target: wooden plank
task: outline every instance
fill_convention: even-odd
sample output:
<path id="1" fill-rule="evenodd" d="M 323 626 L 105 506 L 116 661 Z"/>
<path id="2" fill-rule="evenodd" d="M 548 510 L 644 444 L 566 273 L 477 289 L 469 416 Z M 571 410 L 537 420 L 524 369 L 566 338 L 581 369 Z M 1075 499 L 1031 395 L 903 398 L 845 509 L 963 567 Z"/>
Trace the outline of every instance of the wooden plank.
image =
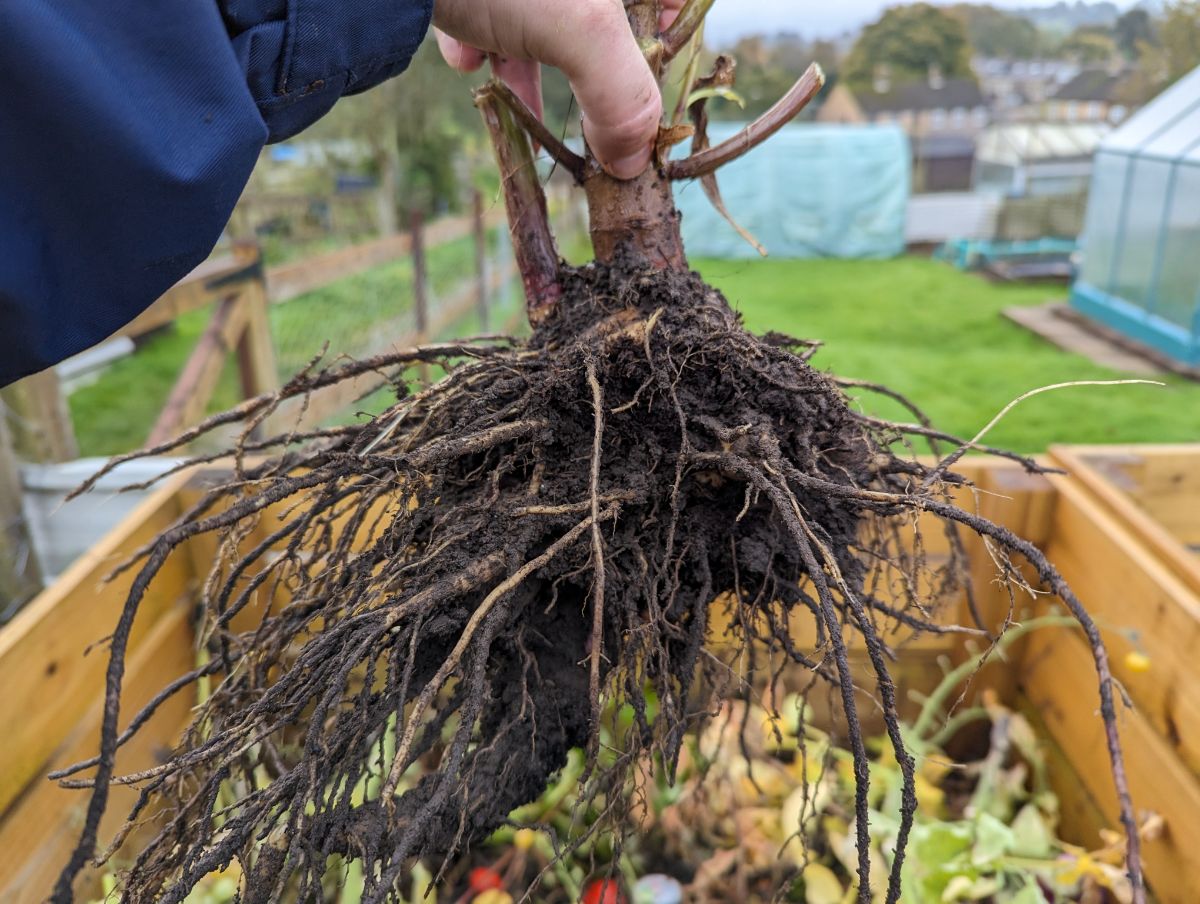
<path id="1" fill-rule="evenodd" d="M 250 317 L 250 306 L 245 303 L 240 293 L 222 301 L 186 363 L 146 442 L 146 446 L 156 446 L 174 437 L 203 418 L 230 351 L 236 347 Z"/>
<path id="2" fill-rule="evenodd" d="M 315 257 L 269 268 L 267 272 L 268 298 L 273 303 L 282 303 L 339 280 L 406 257 L 411 252 L 411 237 L 406 233 L 357 244 Z M 474 227 L 470 217 L 448 217 L 429 223 L 426 229 L 426 245 L 430 248 L 470 236 Z M 488 229 L 504 224 L 506 220 L 502 209 L 494 209 L 487 213 L 485 220 Z"/>
<path id="3" fill-rule="evenodd" d="M 0 722 L 6 734 L 0 748 L 0 815 L 44 772 L 48 758 L 93 702 L 97 690 L 102 688 L 108 659 L 104 649 L 87 650 L 110 634 L 118 620 L 136 571 L 105 584 L 104 580 L 110 570 L 173 523 L 179 514 L 178 481 L 171 481 L 135 509 L 106 539 L 77 561 L 53 586 L 37 597 L 0 634 Z M 129 643 L 134 651 L 159 619 L 188 591 L 193 575 L 190 561 L 182 553 L 171 556 L 142 602 Z"/>
<path id="4" fill-rule="evenodd" d="M 8 904 L 39 904 L 44 900 L 78 839 L 89 796 L 88 792 L 67 790 L 41 777 L 48 772 L 94 756 L 98 748 L 104 693 L 99 685 L 88 685 L 85 717 L 65 736 L 52 757 L 0 821 L 0 900 Z M 122 697 L 123 723 L 171 681 L 195 667 L 190 605 L 177 605 L 164 614 L 129 660 Z M 181 691 L 167 702 L 118 755 L 117 774 L 145 769 L 158 763 L 161 752 L 173 746 L 190 717 L 195 698 L 194 689 Z M 112 838 L 136 799 L 135 789 L 113 785 L 99 838 L 102 847 Z M 78 898 L 85 901 L 99 894 L 99 872 L 89 869 L 82 874 L 75 887 Z M 143 835 L 134 834 L 124 851 L 134 850 Z"/>
<path id="5" fill-rule="evenodd" d="M 0 391 L 0 409 L 9 408 L 15 416 L 10 419 L 13 447 L 22 460 L 43 463 L 67 462 L 78 457 L 78 446 L 68 408 L 57 373 L 52 367 L 6 387 Z"/>
<path id="6" fill-rule="evenodd" d="M 1059 495 L 1054 530 L 1046 552 L 1096 619 L 1113 658 L 1113 671 L 1140 708 L 1142 715 L 1170 744 L 1187 767 L 1200 775 L 1200 673 L 1195 666 L 1195 651 L 1200 648 L 1200 597 L 1128 530 L 1074 478 L 1052 478 Z M 1127 658 L 1133 651 L 1149 656 L 1150 668 L 1144 670 Z"/>
<path id="7" fill-rule="evenodd" d="M 1089 453 L 1059 446 L 1051 450 L 1051 457 L 1095 497 L 1100 504 L 1119 519 L 1129 532 L 1148 548 L 1183 582 L 1194 592 L 1200 593 L 1200 556 L 1186 545 L 1190 538 L 1200 538 L 1200 445 L 1183 454 L 1173 453 L 1148 454 L 1136 457 Z M 1118 466 L 1129 476 L 1129 483 L 1111 480 L 1112 471 Z"/>
<path id="8" fill-rule="evenodd" d="M 1119 714 L 1121 736 L 1135 807 L 1161 814 L 1167 825 L 1162 837 L 1144 844 L 1143 853 L 1148 881 L 1160 904 L 1193 904 L 1200 881 L 1200 859 L 1194 855 L 1195 840 L 1200 837 L 1200 785 L 1141 712 L 1122 708 Z M 1042 716 L 1051 733 L 1112 825 L 1118 825 L 1118 810 L 1104 735 L 1103 723 L 1098 716 L 1099 699 L 1096 674 L 1090 652 L 1079 633 L 1049 630 L 1032 633 L 1021 681 L 1032 705 Z"/>
<path id="9" fill-rule="evenodd" d="M 397 234 L 358 244 L 324 254 L 268 268 L 267 273 L 268 298 L 273 303 L 282 303 L 335 282 L 402 258 L 408 254 L 411 240 L 407 234 Z"/>
<path id="10" fill-rule="evenodd" d="M 245 328 L 237 344 L 239 373 L 243 397 L 248 399 L 278 388 L 278 370 L 268 314 L 268 303 L 265 286 L 261 281 L 248 284 L 240 299 L 247 310 Z"/>
<path id="11" fill-rule="evenodd" d="M 1022 467 L 1010 462 L 992 462 L 973 479 L 980 492 L 975 509 L 979 515 L 1011 530 L 1018 536 L 1037 545 L 1044 545 L 1052 521 L 1054 489 L 1044 477 L 1027 473 Z M 969 574 L 977 613 L 988 631 L 1001 632 L 1009 618 L 1018 621 L 1038 607 L 1038 602 L 1000 571 L 986 543 L 972 531 L 964 527 L 960 531 L 969 560 Z M 986 690 L 992 690 L 1005 700 L 1014 698 L 1017 686 L 1017 667 L 1026 645 L 1023 638 L 1009 648 L 1004 660 L 996 659 L 979 670 L 971 681 L 970 700 Z M 981 638 L 965 639 L 960 637 L 955 656 L 957 662 L 979 656 L 987 645 Z M 977 627 L 965 592 L 957 619 L 958 624 Z M 1015 559 L 1013 563 L 1024 580 L 1036 587 L 1036 577 L 1023 560 Z"/>
<path id="12" fill-rule="evenodd" d="M 34 547 L 23 512 L 21 483 L 17 460 L 10 441 L 6 413 L 0 408 L 0 625 L 38 593 L 42 585 L 42 578 Z"/>
<path id="13" fill-rule="evenodd" d="M 1112 829 L 1113 825 L 1083 781 L 1067 755 L 1054 739 L 1041 713 L 1024 693 L 1018 693 L 1008 704 L 1026 718 L 1033 729 L 1044 758 L 1047 779 L 1058 803 L 1058 836 L 1069 843 L 1092 850 L 1102 847 L 1101 830 Z"/>

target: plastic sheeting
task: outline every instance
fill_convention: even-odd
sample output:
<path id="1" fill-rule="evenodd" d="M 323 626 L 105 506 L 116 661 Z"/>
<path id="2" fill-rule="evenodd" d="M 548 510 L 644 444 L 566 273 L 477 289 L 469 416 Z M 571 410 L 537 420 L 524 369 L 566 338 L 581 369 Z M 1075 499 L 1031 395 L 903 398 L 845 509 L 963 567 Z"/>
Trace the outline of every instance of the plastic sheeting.
<path id="1" fill-rule="evenodd" d="M 887 258 L 904 252 L 906 211 L 910 191 L 911 155 L 907 136 L 897 127 L 796 125 L 785 128 L 765 144 L 719 171 L 718 180 L 728 211 L 763 244 L 772 256 L 787 258 Z M 683 215 L 684 242 L 690 256 L 729 259 L 757 258 L 757 252 L 714 210 L 697 181 L 676 186 L 677 203 Z M 740 131 L 740 124 L 718 123 L 709 128 L 714 145 Z M 686 155 L 687 143 L 677 149 L 677 156 Z"/>

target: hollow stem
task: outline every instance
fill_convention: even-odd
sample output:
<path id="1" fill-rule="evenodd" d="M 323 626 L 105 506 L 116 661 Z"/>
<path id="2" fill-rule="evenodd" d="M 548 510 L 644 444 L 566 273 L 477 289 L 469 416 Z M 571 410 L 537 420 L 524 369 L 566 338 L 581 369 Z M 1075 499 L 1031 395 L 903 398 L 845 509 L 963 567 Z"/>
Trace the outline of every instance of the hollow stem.
<path id="1" fill-rule="evenodd" d="M 661 36 L 664 60 L 668 62 L 684 49 L 703 23 L 715 0 L 687 0 L 673 24 Z"/>
<path id="2" fill-rule="evenodd" d="M 486 88 L 511 111 L 520 125 L 533 140 L 542 147 L 553 160 L 573 175 L 577 182 L 582 182 L 586 164 L 585 159 L 572 151 L 555 136 L 529 107 L 502 81 L 494 80 Z"/>
<path id="3" fill-rule="evenodd" d="M 558 279 L 559 257 L 550 227 L 545 195 L 538 177 L 530 140 L 512 107 L 502 100 L 502 92 L 493 80 L 475 93 L 475 101 L 488 130 L 498 163 L 516 262 L 522 278 L 526 297 L 528 320 L 535 326 L 551 313 L 563 293 Z"/>
<path id="4" fill-rule="evenodd" d="M 795 118 L 823 87 L 825 76 L 820 66 L 814 62 L 806 71 L 787 94 L 757 120 L 733 137 L 711 148 L 666 166 L 666 177 L 672 180 L 696 179 L 714 173 L 721 167 L 737 159 L 767 140 Z"/>

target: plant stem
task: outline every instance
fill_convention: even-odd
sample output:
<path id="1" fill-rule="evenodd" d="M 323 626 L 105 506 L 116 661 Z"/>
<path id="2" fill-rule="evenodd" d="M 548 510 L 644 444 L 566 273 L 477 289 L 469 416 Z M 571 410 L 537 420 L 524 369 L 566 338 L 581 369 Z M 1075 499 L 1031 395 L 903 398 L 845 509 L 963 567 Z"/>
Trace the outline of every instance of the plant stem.
<path id="1" fill-rule="evenodd" d="M 551 312 L 563 294 L 558 277 L 559 257 L 550 227 L 546 200 L 534 162 L 532 147 L 527 133 L 518 122 L 512 109 L 502 102 L 494 82 L 476 91 L 475 102 L 482 115 L 492 142 L 500 172 L 516 262 L 524 284 L 529 322 L 535 326 Z"/>
<path id="2" fill-rule="evenodd" d="M 956 688 L 996 655 L 1002 654 L 1024 635 L 1039 628 L 1058 627 L 1078 627 L 1076 618 L 1065 615 L 1045 615 L 1013 626 L 998 638 L 994 645 L 978 659 L 969 658 L 948 673 L 925 701 L 913 728 L 914 735 L 921 739 L 930 731 L 937 716 L 944 708 L 947 701 Z"/>
<path id="3" fill-rule="evenodd" d="M 661 36 L 664 52 L 664 59 L 668 61 L 674 58 L 687 44 L 703 23 L 715 0 L 687 0 L 675 21 Z"/>
<path id="4" fill-rule="evenodd" d="M 680 161 L 673 162 L 666 167 L 666 176 L 672 180 L 694 179 L 714 173 L 722 166 L 742 156 L 771 137 L 795 118 L 821 89 L 825 82 L 825 76 L 820 66 L 814 62 L 806 71 L 787 94 L 758 119 L 727 141 Z"/>

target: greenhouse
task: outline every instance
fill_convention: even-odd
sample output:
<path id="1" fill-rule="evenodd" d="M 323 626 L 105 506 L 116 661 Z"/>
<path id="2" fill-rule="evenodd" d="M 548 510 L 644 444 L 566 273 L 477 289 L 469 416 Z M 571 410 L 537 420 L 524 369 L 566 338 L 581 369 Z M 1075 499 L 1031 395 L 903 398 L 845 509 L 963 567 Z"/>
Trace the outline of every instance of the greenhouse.
<path id="1" fill-rule="evenodd" d="M 1103 140 L 1097 153 L 1083 241 L 1083 262 L 1072 295 L 1072 305 L 1085 314 L 1188 365 L 1200 363 L 1200 67 L 1171 87 Z"/>

